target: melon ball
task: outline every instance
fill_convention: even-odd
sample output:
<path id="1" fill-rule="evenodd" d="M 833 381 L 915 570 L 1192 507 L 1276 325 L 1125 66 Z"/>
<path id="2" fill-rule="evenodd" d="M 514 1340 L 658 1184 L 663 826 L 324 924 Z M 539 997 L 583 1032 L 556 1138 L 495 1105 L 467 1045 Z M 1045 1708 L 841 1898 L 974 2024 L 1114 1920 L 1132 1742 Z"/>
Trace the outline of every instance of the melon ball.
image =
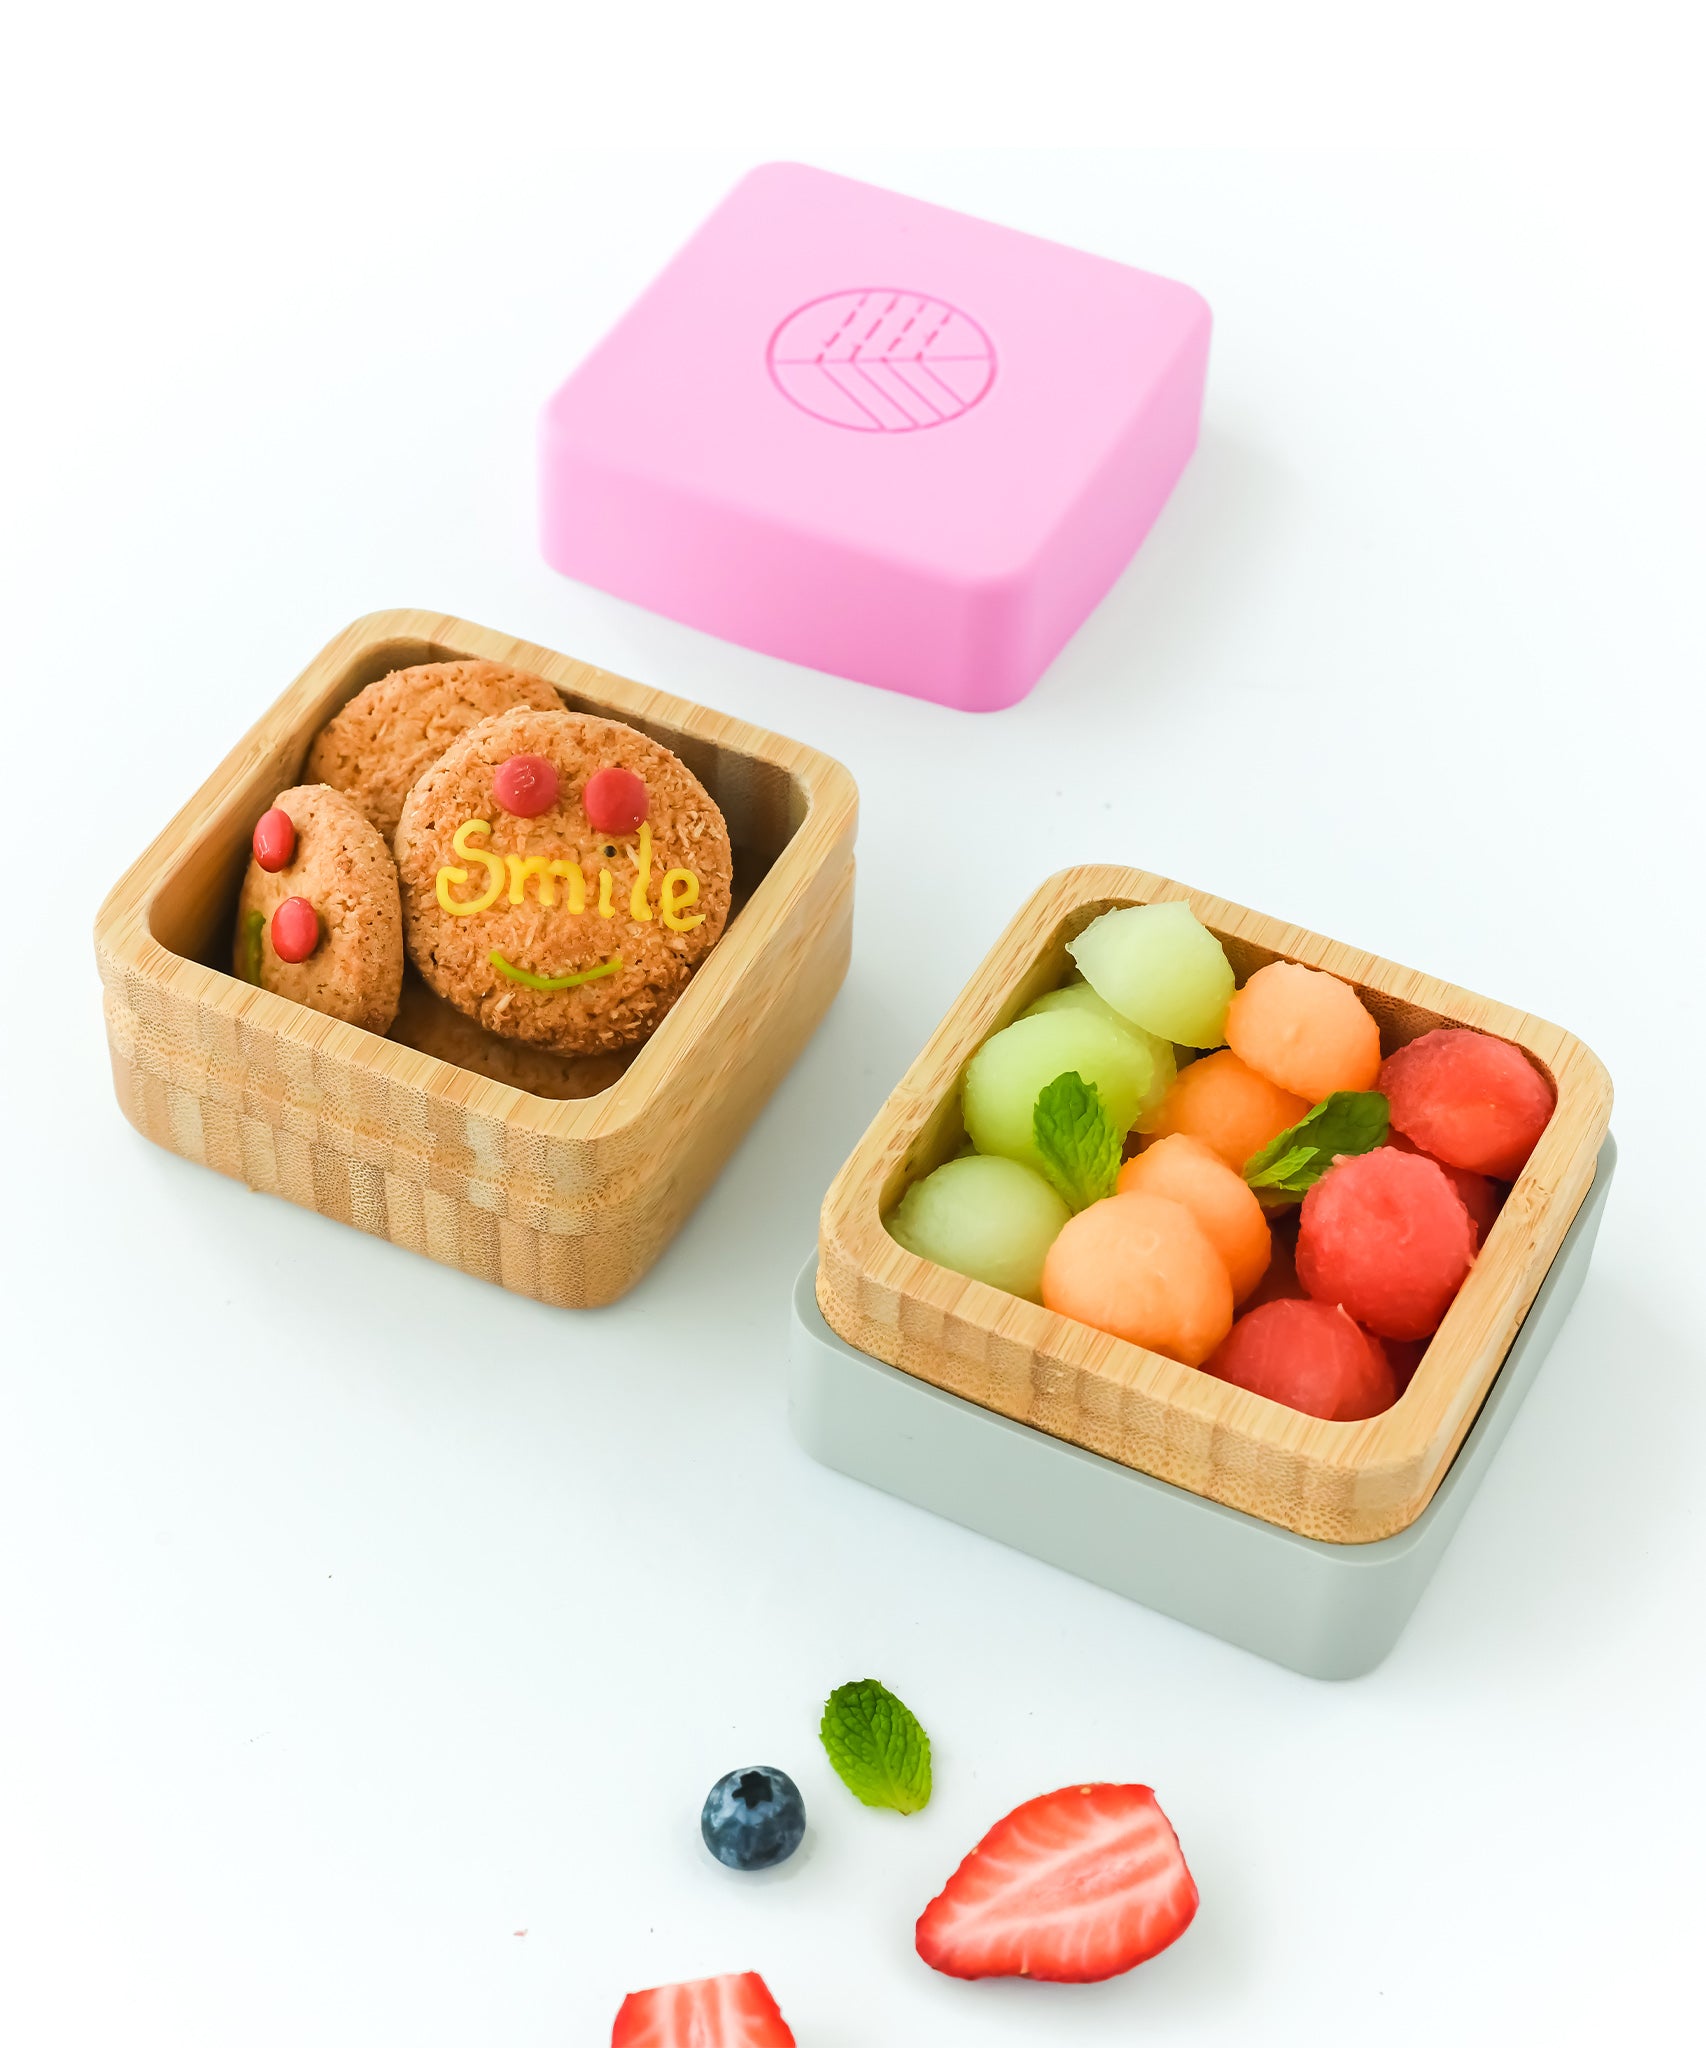
<path id="1" fill-rule="evenodd" d="M 1099 1016 L 1129 1033 L 1150 1051 L 1153 1063 L 1152 1079 L 1135 1120 L 1135 1129 L 1147 1130 L 1177 1072 L 1174 1044 L 1121 1016 L 1083 980 L 1046 993 L 1020 1014 L 1025 1018 L 1058 1010 L 1075 1010 Z"/>
<path id="2" fill-rule="evenodd" d="M 1550 1082 L 1510 1043 L 1466 1028 L 1442 1028 L 1423 1035 L 1395 1052 L 1381 1067 L 1378 1086 L 1388 1098 L 1393 1126 L 1442 1163 L 1510 1182 L 1519 1175 L 1552 1114 L 1556 1099 Z"/>
<path id="3" fill-rule="evenodd" d="M 1098 918 L 1066 948 L 1091 986 L 1116 1012 L 1172 1043 L 1211 1048 L 1223 1042 L 1226 1011 L 1235 989 L 1234 973 L 1221 944 L 1181 901 L 1111 910 Z"/>
<path id="4" fill-rule="evenodd" d="M 1177 1134 L 1159 1140 L 1122 1166 L 1117 1180 L 1117 1192 L 1137 1191 L 1177 1202 L 1194 1216 L 1227 1267 L 1236 1303 L 1241 1303 L 1261 1281 L 1271 1258 L 1271 1234 L 1259 1200 L 1238 1173 L 1234 1172 L 1211 1147 L 1191 1135 Z"/>
<path id="5" fill-rule="evenodd" d="M 1340 1307 L 1311 1300 L 1275 1300 L 1242 1316 L 1203 1368 L 1206 1373 L 1305 1414 L 1336 1421 L 1358 1421 L 1377 1415 L 1393 1405 L 1399 1394 L 1396 1379 L 1382 1346 Z"/>
<path id="6" fill-rule="evenodd" d="M 1226 1041 L 1245 1064 L 1279 1086 L 1316 1104 L 1336 1091 L 1366 1091 L 1373 1087 L 1382 1063 L 1378 1024 L 1349 984 L 1328 973 L 1287 962 L 1274 962 L 1256 972 L 1233 998 L 1226 1017 Z"/>
<path id="7" fill-rule="evenodd" d="M 1469 1270 L 1475 1250 L 1474 1228 L 1465 1206 L 1440 1166 L 1428 1159 L 1383 1147 L 1364 1155 L 1340 1159 L 1306 1194 L 1300 1215 L 1297 1268 L 1306 1291 L 1317 1301 L 1343 1306 L 1350 1315 L 1380 1336 L 1404 1339 L 1426 1337 L 1436 1329 Z"/>
<path id="8" fill-rule="evenodd" d="M 1240 1175 L 1251 1157 L 1306 1115 L 1312 1104 L 1254 1072 L 1232 1051 L 1223 1049 L 1184 1067 L 1152 1121 L 1152 1136 L 1161 1137 L 1181 1133 L 1203 1139 Z"/>
<path id="9" fill-rule="evenodd" d="M 1041 1160 L 1035 1146 L 1033 1117 L 1036 1101 L 1043 1089 L 1060 1075 L 1072 1071 L 1093 1086 L 1122 1140 L 1129 1130 L 1152 1081 L 1152 1063 L 1148 1051 L 1128 1030 L 1081 1011 L 1065 1010 L 1021 1019 L 989 1038 L 970 1061 L 965 1074 L 962 1105 L 966 1130 L 978 1152 L 1004 1156 L 1041 1170 Z"/>
<path id="10" fill-rule="evenodd" d="M 1505 1191 L 1499 1184 L 1485 1176 L 1436 1160 L 1462 1199 L 1476 1229 L 1477 1247 L 1495 1220 L 1503 1203 Z M 1387 1141 L 1394 1149 L 1422 1156 L 1430 1156 L 1400 1132 L 1392 1130 Z"/>
<path id="11" fill-rule="evenodd" d="M 1050 1247 L 1043 1268 L 1042 1299 L 1048 1308 L 1191 1366 L 1200 1365 L 1228 1333 L 1233 1317 L 1232 1289 L 1226 1266 L 1196 1219 L 1180 1204 L 1143 1193 L 1122 1193 L 1095 1203 L 1071 1219 Z"/>
<path id="12" fill-rule="evenodd" d="M 1043 1177 L 1007 1158 L 971 1155 L 948 1162 L 908 1189 L 887 1222 L 890 1235 L 915 1254 L 953 1271 L 1030 1300 L 1040 1301 L 1043 1264 L 1048 1248 L 1070 1217 L 1068 1206 Z"/>

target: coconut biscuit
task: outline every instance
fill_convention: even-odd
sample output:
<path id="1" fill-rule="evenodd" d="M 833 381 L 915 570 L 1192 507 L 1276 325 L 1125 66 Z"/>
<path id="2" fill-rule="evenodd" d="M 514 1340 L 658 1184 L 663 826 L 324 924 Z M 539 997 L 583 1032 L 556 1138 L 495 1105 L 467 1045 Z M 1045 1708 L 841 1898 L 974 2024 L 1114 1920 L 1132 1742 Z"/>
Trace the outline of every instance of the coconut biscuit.
<path id="1" fill-rule="evenodd" d="M 364 688 L 320 730 L 311 745 L 304 771 L 305 781 L 324 783 L 346 794 L 390 842 L 394 835 L 406 793 L 418 778 L 463 732 L 491 715 L 519 706 L 558 711 L 562 700 L 544 679 L 485 660 L 463 660 L 422 665 L 394 671 Z"/>
<path id="2" fill-rule="evenodd" d="M 305 1006 L 383 1035 L 397 1012 L 403 969 L 403 937 L 397 873 L 390 851 L 375 826 L 343 795 L 324 785 L 306 785 L 281 792 L 272 808 L 287 814 L 296 839 L 290 860 L 273 872 L 252 858 L 240 891 L 234 946 L 234 971 L 242 978 Z M 274 944 L 273 919 L 281 904 L 299 896 L 312 907 L 319 932 L 312 951 L 302 960 L 281 959 Z"/>
<path id="3" fill-rule="evenodd" d="M 422 775 L 405 802 L 395 841 L 409 954 L 428 986 L 492 1033 L 567 1055 L 615 1052 L 642 1043 L 657 1028 L 724 930 L 731 909 L 732 855 L 725 821 L 706 790 L 674 754 L 633 727 L 576 712 L 523 709 L 506 712 L 471 729 Z M 589 780 L 605 769 L 625 770 L 644 785 L 645 819 L 629 831 L 599 831 L 582 801 Z M 534 779 L 524 785 L 507 780 L 518 756 Z M 522 814 L 505 807 L 498 789 L 516 791 Z"/>
<path id="4" fill-rule="evenodd" d="M 575 1059 L 495 1035 L 427 988 L 417 974 L 406 969 L 397 1017 L 388 1034 L 391 1039 L 451 1064 L 542 1098 L 554 1100 L 585 1100 L 610 1088 L 631 1063 L 634 1052 L 597 1053 Z"/>

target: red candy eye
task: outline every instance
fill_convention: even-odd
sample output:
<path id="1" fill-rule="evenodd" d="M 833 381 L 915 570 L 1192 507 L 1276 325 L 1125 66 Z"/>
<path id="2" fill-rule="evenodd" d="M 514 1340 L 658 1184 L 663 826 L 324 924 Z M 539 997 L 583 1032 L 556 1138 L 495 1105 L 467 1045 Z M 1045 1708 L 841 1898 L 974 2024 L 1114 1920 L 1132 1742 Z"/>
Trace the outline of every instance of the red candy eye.
<path id="1" fill-rule="evenodd" d="M 266 812 L 256 824 L 252 840 L 254 858 L 259 866 L 267 872 L 278 872 L 290 863 L 296 849 L 296 832 L 291 818 L 282 809 L 275 807 Z"/>
<path id="2" fill-rule="evenodd" d="M 619 836 L 635 831 L 648 817 L 649 797 L 645 783 L 636 773 L 618 766 L 606 766 L 593 773 L 584 787 L 583 804 L 588 820 L 596 831 Z"/>
<path id="3" fill-rule="evenodd" d="M 271 938 L 274 951 L 281 960 L 292 964 L 304 961 L 316 950 L 320 936 L 319 918 L 313 905 L 306 897 L 293 896 L 280 903 L 273 916 L 271 924 Z"/>
<path id="4" fill-rule="evenodd" d="M 535 817 L 550 809 L 557 801 L 559 781 L 556 769 L 549 760 L 539 754 L 521 754 L 506 759 L 496 770 L 493 783 L 494 794 L 504 809 L 516 816 Z"/>

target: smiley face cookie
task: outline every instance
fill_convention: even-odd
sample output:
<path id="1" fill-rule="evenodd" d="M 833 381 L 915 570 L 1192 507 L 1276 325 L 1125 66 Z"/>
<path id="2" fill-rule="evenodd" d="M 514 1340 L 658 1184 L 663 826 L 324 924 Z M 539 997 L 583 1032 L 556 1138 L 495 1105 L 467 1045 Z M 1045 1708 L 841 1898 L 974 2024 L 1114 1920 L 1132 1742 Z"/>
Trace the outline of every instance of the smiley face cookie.
<path id="1" fill-rule="evenodd" d="M 732 882 L 731 846 L 722 814 L 701 784 L 671 751 L 629 726 L 560 709 L 510 711 L 472 728 L 423 774 L 406 799 L 395 840 L 408 952 L 429 987 L 494 1033 L 571 1056 L 616 1051 L 642 1043 L 665 1017 L 727 924 Z"/>
<path id="2" fill-rule="evenodd" d="M 485 660 L 461 660 L 399 669 L 366 686 L 322 728 L 311 745 L 304 771 L 306 781 L 323 783 L 343 793 L 375 824 L 388 843 L 394 835 L 405 796 L 416 780 L 450 745 L 477 722 L 514 707 L 559 710 L 562 702 L 554 689 L 541 678 Z"/>
<path id="3" fill-rule="evenodd" d="M 234 952 L 235 972 L 240 978 L 321 1012 L 383 1035 L 397 1012 L 403 969 L 402 921 L 396 868 L 379 830 L 348 800 L 330 787 L 308 785 L 282 792 L 254 829 L 253 854 L 239 897 Z"/>

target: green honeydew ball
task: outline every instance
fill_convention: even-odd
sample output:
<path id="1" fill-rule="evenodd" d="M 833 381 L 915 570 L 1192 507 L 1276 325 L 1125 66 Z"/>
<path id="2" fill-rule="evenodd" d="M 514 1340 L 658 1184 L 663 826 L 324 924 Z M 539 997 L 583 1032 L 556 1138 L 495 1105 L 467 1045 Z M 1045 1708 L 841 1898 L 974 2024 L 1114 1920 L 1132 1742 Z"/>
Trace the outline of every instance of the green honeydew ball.
<path id="1" fill-rule="evenodd" d="M 1021 1019 L 1060 1010 L 1075 1010 L 1100 1017 L 1126 1032 L 1148 1049 L 1154 1063 L 1152 1081 L 1139 1107 L 1134 1127 L 1146 1133 L 1158 1117 L 1160 1104 L 1176 1078 L 1177 1066 L 1174 1044 L 1121 1016 L 1084 981 L 1078 981 L 1046 993 L 1021 1014 Z"/>
<path id="2" fill-rule="evenodd" d="M 1222 946 L 1183 902 L 1169 901 L 1109 911 L 1090 924 L 1067 949 L 1093 989 L 1123 1018 L 1180 1045 L 1207 1049 L 1223 1043 L 1226 1012 L 1235 990 L 1235 976 Z"/>
<path id="3" fill-rule="evenodd" d="M 964 1080 L 963 1111 L 967 1131 L 979 1153 L 1003 1156 L 1039 1170 L 1042 1162 L 1035 1146 L 1033 1118 L 1037 1097 L 1057 1076 L 1074 1070 L 1086 1084 L 1095 1085 L 1100 1102 L 1123 1140 L 1153 1084 L 1153 1060 L 1148 1050 L 1129 1030 L 1079 1009 L 1067 1008 L 1021 1019 L 989 1038 L 969 1062 Z"/>
<path id="4" fill-rule="evenodd" d="M 1066 1203 L 1039 1175 L 1007 1158 L 971 1155 L 948 1162 L 909 1189 L 887 1222 L 891 1235 L 907 1249 L 934 1263 L 1026 1299 L 1039 1301 L 1043 1265 L 1048 1249 L 1070 1217 Z"/>

